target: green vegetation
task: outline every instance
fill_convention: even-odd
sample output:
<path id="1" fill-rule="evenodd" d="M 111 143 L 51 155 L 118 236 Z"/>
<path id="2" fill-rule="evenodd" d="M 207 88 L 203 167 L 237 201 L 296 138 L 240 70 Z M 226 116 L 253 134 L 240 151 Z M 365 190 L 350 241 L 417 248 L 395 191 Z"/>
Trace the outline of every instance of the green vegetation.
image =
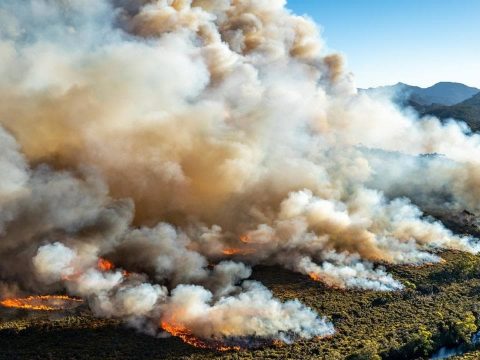
<path id="1" fill-rule="evenodd" d="M 455 346 L 461 344 L 468 348 L 471 337 L 479 325 L 480 285 L 480 257 L 458 252 L 447 252 L 442 254 L 446 263 L 420 267 L 395 266 L 389 267 L 389 271 L 406 285 L 406 290 L 396 293 L 332 290 L 301 275 L 273 267 L 257 267 L 253 276 L 264 283 L 279 297 L 284 300 L 296 298 L 329 318 L 335 325 L 337 332 L 333 337 L 325 339 L 302 340 L 291 345 L 273 346 L 255 350 L 223 353 L 193 348 L 176 338 L 157 338 L 137 333 L 113 320 L 94 318 L 84 306 L 66 314 L 44 313 L 31 313 L 7 309 L 0 309 L 0 359 L 7 359 L 189 359 L 347 359 L 351 360 L 410 359 L 426 359 L 435 350 L 443 346 Z M 478 355 L 473 352 L 464 356 L 463 359 L 478 359 Z"/>
<path id="2" fill-rule="evenodd" d="M 466 354 L 462 356 L 456 356 L 451 358 L 451 360 L 476 360 L 480 359 L 480 351 L 474 351 L 476 352 L 471 352 Z"/>
<path id="3" fill-rule="evenodd" d="M 452 106 L 433 106 L 425 108 L 422 112 L 422 115 L 432 115 L 439 118 L 443 120 L 450 119 L 456 119 L 464 121 L 470 128 L 474 132 L 480 131 L 480 107 L 469 105 L 459 104 Z"/>
<path id="4" fill-rule="evenodd" d="M 470 128 L 474 132 L 480 131 L 480 94 L 478 94 L 473 97 L 460 103 L 451 106 L 436 104 L 426 106 L 418 103 L 413 100 L 409 101 L 409 105 L 413 107 L 422 115 L 432 115 L 442 120 L 451 119 L 463 120 Z"/>

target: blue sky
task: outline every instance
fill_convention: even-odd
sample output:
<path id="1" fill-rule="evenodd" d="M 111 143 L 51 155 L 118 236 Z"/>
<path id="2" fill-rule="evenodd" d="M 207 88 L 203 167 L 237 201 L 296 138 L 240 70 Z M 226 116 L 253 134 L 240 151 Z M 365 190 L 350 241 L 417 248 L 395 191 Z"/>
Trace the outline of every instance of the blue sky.
<path id="1" fill-rule="evenodd" d="M 340 52 L 346 56 L 349 70 L 353 71 L 358 86 L 365 87 L 392 84 L 402 81 L 413 85 L 429 86 L 439 81 L 456 81 L 480 88 L 480 0 L 288 0 L 288 7 L 298 14 L 307 14 L 319 24 L 328 48 Z"/>

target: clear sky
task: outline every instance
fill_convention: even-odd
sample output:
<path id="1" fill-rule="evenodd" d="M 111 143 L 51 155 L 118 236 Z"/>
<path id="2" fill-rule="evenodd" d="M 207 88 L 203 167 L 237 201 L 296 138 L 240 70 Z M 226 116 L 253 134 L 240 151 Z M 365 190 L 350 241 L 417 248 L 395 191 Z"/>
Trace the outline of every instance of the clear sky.
<path id="1" fill-rule="evenodd" d="M 338 51 L 346 56 L 349 70 L 353 71 L 358 87 L 366 87 L 391 84 L 401 82 L 421 86 L 429 86 L 440 81 L 456 81 L 480 88 L 480 0 L 287 0 L 289 8 L 298 14 L 306 14 L 314 19 L 319 25 L 329 49 Z"/>

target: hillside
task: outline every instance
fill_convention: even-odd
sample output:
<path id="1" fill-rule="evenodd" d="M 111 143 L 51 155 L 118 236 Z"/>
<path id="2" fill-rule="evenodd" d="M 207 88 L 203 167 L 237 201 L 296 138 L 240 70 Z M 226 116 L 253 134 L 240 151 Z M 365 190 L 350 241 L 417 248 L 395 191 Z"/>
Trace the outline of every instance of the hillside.
<path id="1" fill-rule="evenodd" d="M 480 131 L 480 93 L 462 102 L 452 106 L 445 106 L 436 104 L 429 106 L 423 106 L 412 101 L 409 104 L 415 108 L 421 115 L 433 115 L 443 120 L 450 119 L 464 120 L 473 132 Z"/>
<path id="2" fill-rule="evenodd" d="M 255 268 L 252 278 L 261 281 L 273 291 L 275 295 L 284 300 L 296 298 L 326 316 L 335 324 L 336 334 L 330 338 L 303 340 L 290 344 L 275 343 L 248 350 L 226 352 L 196 348 L 182 342 L 179 338 L 164 336 L 155 337 L 135 332 L 117 320 L 94 318 L 85 304 L 75 309 L 56 313 L 49 313 L 0 308 L 0 359 L 137 359 L 141 358 L 156 359 L 321 359 L 335 360 L 428 359 L 441 347 L 458 348 L 465 352 L 464 359 L 479 359 L 471 342 L 472 335 L 480 328 L 480 257 L 462 252 L 448 251 L 440 254 L 446 262 L 416 267 L 408 266 L 388 266 L 388 270 L 407 287 L 403 290 L 389 293 L 374 291 L 363 291 L 332 289 L 305 276 L 275 267 L 261 266 Z M 477 223 L 471 221 L 474 215 L 466 212 L 455 215 L 432 213 L 454 231 L 478 236 L 480 232 Z"/>
<path id="3" fill-rule="evenodd" d="M 432 86 L 413 93 L 415 99 L 420 100 L 420 103 L 427 105 L 433 104 L 454 105 L 467 99 L 479 93 L 480 89 L 475 88 L 464 85 L 465 84 L 446 82 L 441 82 Z"/>
<path id="4" fill-rule="evenodd" d="M 262 281 L 281 299 L 298 299 L 331 318 L 338 332 L 332 338 L 304 340 L 291 344 L 275 344 L 255 349 L 236 352 L 220 352 L 212 350 L 195 348 L 174 337 L 154 337 L 138 333 L 126 327 L 116 320 L 105 320 L 94 318 L 86 307 L 67 314 L 28 313 L 22 310 L 14 311 L 0 309 L 0 359 L 137 359 L 300 359 L 358 360 L 403 359 L 426 359 L 443 345 L 453 346 L 470 338 L 472 326 L 480 325 L 473 317 L 480 302 L 479 257 L 463 253 L 447 252 L 442 255 L 447 262 L 429 266 L 418 267 L 398 266 L 389 268 L 400 281 L 407 285 L 407 289 L 399 292 L 389 293 L 330 289 L 301 275 L 273 267 L 259 267 L 255 269 L 254 278 Z"/>
<path id="5" fill-rule="evenodd" d="M 429 106 L 435 104 L 449 106 L 457 104 L 466 100 L 479 93 L 480 89 L 470 87 L 460 83 L 446 82 L 440 82 L 428 88 L 423 88 L 402 83 L 400 83 L 390 86 L 386 86 L 359 90 L 375 96 L 381 95 L 388 96 L 394 99 L 395 102 L 404 103 L 413 102 L 422 106 Z"/>
<path id="6" fill-rule="evenodd" d="M 409 106 L 414 108 L 421 116 L 430 115 L 437 117 L 442 120 L 453 119 L 464 121 L 470 128 L 474 132 L 480 131 L 480 90 L 460 83 L 440 82 L 428 88 L 423 88 L 402 83 L 393 85 L 366 89 L 360 89 L 360 91 L 375 97 L 384 97 L 389 98 L 401 106 Z"/>

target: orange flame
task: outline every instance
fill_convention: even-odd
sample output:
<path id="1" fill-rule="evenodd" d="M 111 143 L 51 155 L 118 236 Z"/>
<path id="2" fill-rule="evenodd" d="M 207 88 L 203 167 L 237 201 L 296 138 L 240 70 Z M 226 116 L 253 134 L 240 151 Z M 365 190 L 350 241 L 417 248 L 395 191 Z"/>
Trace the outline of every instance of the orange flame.
<path id="1" fill-rule="evenodd" d="M 240 346 L 231 346 L 225 345 L 218 341 L 205 341 L 198 338 L 193 335 L 190 330 L 185 327 L 181 325 L 176 324 L 173 322 L 162 321 L 161 326 L 164 330 L 174 336 L 180 338 L 184 342 L 190 345 L 198 348 L 207 349 L 214 349 L 218 351 L 222 351 L 241 350 Z"/>
<path id="2" fill-rule="evenodd" d="M 316 273 L 312 272 L 311 272 L 308 274 L 311 279 L 315 281 L 319 282 L 323 281 L 322 277 Z"/>
<path id="3" fill-rule="evenodd" d="M 103 271 L 101 272 L 106 272 L 110 271 L 115 270 L 116 266 L 111 262 L 110 261 L 103 258 L 99 258 L 97 265 L 98 270 Z M 122 275 L 125 277 L 127 277 L 131 275 L 131 273 L 126 270 L 122 270 Z"/>
<path id="4" fill-rule="evenodd" d="M 241 249 L 229 248 L 227 249 L 225 249 L 221 252 L 225 255 L 231 256 L 239 254 L 241 254 L 242 250 Z"/>
<path id="5" fill-rule="evenodd" d="M 107 272 L 113 270 L 115 267 L 113 263 L 103 258 L 99 258 L 98 260 L 97 267 L 100 271 L 105 272 Z"/>
<path id="6" fill-rule="evenodd" d="M 25 298 L 11 298 L 0 301 L 0 305 L 9 308 L 15 308 L 31 310 L 47 311 L 51 311 L 60 310 L 69 307 L 71 307 L 72 303 L 81 303 L 84 301 L 82 299 L 74 298 L 62 295 L 47 295 L 43 296 L 32 296 Z"/>
<path id="7" fill-rule="evenodd" d="M 317 282 L 321 282 L 330 288 L 335 289 L 341 290 L 346 289 L 344 285 L 338 282 L 338 280 L 330 276 L 326 275 L 322 275 L 312 272 L 311 271 L 308 275 L 312 280 Z"/>
<path id="8" fill-rule="evenodd" d="M 256 251 L 253 249 L 248 249 L 232 248 L 228 248 L 223 250 L 222 251 L 223 254 L 228 256 L 241 255 L 246 255 L 254 253 Z"/>
<path id="9" fill-rule="evenodd" d="M 240 237 L 240 241 L 246 244 L 250 244 L 252 241 L 252 240 L 249 235 L 241 235 Z"/>
<path id="10" fill-rule="evenodd" d="M 278 348 L 283 347 L 286 345 L 285 342 L 282 341 L 277 339 L 275 339 L 272 341 L 272 345 Z"/>

